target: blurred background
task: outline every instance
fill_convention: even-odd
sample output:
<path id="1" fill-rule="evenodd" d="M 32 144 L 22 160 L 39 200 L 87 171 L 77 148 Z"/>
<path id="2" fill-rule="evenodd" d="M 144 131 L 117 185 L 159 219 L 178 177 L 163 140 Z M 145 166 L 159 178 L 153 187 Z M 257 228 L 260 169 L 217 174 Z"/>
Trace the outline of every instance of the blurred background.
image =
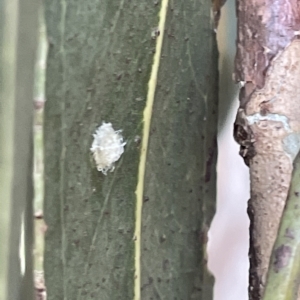
<path id="1" fill-rule="evenodd" d="M 233 125 L 238 107 L 238 86 L 233 82 L 232 78 L 234 63 L 236 34 L 236 13 L 234 0 L 227 0 L 226 4 L 222 7 L 221 17 L 217 33 L 218 43 L 220 55 L 219 60 L 220 79 L 219 100 L 219 124 L 218 147 L 218 161 L 217 170 L 218 174 L 217 193 L 217 211 L 212 223 L 209 233 L 208 260 L 208 267 L 215 277 L 214 300 L 244 300 L 248 299 L 248 294 L 247 290 L 248 282 L 248 274 L 249 264 L 248 259 L 249 237 L 249 220 L 246 210 L 249 197 L 249 172 L 242 159 L 239 155 L 239 147 L 233 138 Z"/>

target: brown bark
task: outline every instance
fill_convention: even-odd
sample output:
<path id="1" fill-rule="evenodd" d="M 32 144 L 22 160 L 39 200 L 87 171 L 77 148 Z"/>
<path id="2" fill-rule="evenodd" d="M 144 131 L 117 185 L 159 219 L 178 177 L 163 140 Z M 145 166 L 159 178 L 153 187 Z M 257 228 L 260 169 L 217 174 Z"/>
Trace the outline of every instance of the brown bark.
<path id="1" fill-rule="evenodd" d="M 250 220 L 250 268 L 249 297 L 253 300 L 261 299 L 263 292 L 267 270 L 272 249 L 276 236 L 280 219 L 287 195 L 292 169 L 292 162 L 299 149 L 300 139 L 300 123 L 299 119 L 300 111 L 300 41 L 298 36 L 300 27 L 300 2 L 295 0 L 281 0 L 277 1 L 265 0 L 255 0 L 247 1 L 237 0 L 238 27 L 237 52 L 235 66 L 235 81 L 243 82 L 240 94 L 240 106 L 235 125 L 235 137 L 241 146 L 241 154 L 250 168 L 251 188 L 251 196 L 248 209 Z"/>

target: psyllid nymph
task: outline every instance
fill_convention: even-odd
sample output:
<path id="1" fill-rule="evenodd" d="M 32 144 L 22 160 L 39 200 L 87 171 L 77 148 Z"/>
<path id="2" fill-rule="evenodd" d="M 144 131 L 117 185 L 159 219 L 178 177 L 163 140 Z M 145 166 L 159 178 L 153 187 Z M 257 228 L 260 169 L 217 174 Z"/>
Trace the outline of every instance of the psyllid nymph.
<path id="1" fill-rule="evenodd" d="M 122 130 L 114 130 L 111 123 L 107 123 L 103 122 L 103 124 L 97 128 L 95 134 L 93 134 L 94 139 L 92 145 L 90 149 L 92 151 L 93 155 L 98 171 L 100 171 L 105 175 L 107 175 L 107 171 L 114 171 L 114 163 L 120 158 L 124 151 L 124 147 L 126 144 L 126 142 L 123 142 L 123 137 L 121 134 Z"/>

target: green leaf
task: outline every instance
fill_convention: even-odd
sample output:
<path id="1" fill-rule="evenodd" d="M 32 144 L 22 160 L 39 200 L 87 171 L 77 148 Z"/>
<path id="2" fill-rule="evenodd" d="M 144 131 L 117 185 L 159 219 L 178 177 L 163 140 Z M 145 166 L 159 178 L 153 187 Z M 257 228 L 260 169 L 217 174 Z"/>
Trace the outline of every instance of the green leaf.
<path id="1" fill-rule="evenodd" d="M 180 299 L 212 299 L 213 279 L 206 269 L 206 255 L 207 231 L 215 209 L 217 105 L 218 84 L 217 63 L 217 50 L 210 3 L 206 1 L 137 1 L 70 1 L 60 2 L 56 0 L 46 2 L 46 20 L 49 43 L 49 50 L 46 80 L 45 139 L 45 220 L 48 226 L 45 255 L 45 275 L 48 299 Z M 98 172 L 90 151 L 94 131 L 103 122 L 110 122 L 115 130 L 123 129 L 122 134 L 127 142 L 124 153 L 115 165 L 115 170 L 106 176 Z"/>
<path id="2" fill-rule="evenodd" d="M 0 2 L 0 200 L 0 259 L 1 263 L 0 274 L 0 299 L 33 299 L 33 264 L 32 260 L 33 246 L 33 210 L 32 205 L 33 200 L 32 165 L 33 93 L 34 69 L 36 46 L 38 1 L 32 0 L 6 0 Z"/>

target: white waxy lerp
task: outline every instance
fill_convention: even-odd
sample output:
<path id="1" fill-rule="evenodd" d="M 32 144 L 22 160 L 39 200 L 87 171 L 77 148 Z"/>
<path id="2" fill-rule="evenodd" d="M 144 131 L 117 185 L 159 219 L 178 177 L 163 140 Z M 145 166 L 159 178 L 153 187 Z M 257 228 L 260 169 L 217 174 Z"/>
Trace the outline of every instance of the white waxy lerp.
<path id="1" fill-rule="evenodd" d="M 111 123 L 107 123 L 103 122 L 103 124 L 97 128 L 96 132 L 93 135 L 94 139 L 92 145 L 90 149 L 92 151 L 93 155 L 98 171 L 100 171 L 105 175 L 107 175 L 107 171 L 114 171 L 114 163 L 120 158 L 124 151 L 124 147 L 126 144 L 126 142 L 123 142 L 123 138 L 121 134 L 121 130 L 115 131 L 113 128 Z"/>

